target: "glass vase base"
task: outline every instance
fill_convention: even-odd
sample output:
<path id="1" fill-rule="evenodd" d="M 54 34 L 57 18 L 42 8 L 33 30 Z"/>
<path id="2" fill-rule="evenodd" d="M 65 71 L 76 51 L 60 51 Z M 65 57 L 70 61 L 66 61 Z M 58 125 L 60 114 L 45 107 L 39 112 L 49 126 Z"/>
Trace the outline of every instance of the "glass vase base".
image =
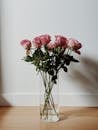
<path id="1" fill-rule="evenodd" d="M 45 116 L 41 117 L 41 121 L 46 122 L 55 122 L 59 121 L 59 117 L 56 115 L 49 115 L 48 118 L 44 117 Z"/>

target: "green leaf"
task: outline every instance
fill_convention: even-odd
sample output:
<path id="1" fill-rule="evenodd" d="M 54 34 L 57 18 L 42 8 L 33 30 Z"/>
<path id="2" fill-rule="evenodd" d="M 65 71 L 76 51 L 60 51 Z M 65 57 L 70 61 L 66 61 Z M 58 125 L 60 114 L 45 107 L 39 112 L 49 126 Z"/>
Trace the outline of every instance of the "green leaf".
<path id="1" fill-rule="evenodd" d="M 55 75 L 52 77 L 52 81 L 56 80 L 57 79 L 57 75 Z"/>
<path id="2" fill-rule="evenodd" d="M 79 62 L 79 60 L 78 60 L 73 57 L 72 57 L 71 61 L 75 62 Z"/>
<path id="3" fill-rule="evenodd" d="M 31 56 L 27 56 L 23 58 L 25 59 L 24 60 L 27 62 L 32 62 L 33 60 Z"/>
<path id="4" fill-rule="evenodd" d="M 65 72 L 69 71 L 68 70 L 66 66 L 64 66 L 62 67 Z"/>
<path id="5" fill-rule="evenodd" d="M 47 72 L 51 75 L 54 75 L 54 70 L 50 70 Z"/>
<path id="6" fill-rule="evenodd" d="M 66 65 L 70 65 L 70 62 L 80 62 L 72 56 L 68 55 L 64 55 L 63 58 L 65 59 L 65 63 Z"/>

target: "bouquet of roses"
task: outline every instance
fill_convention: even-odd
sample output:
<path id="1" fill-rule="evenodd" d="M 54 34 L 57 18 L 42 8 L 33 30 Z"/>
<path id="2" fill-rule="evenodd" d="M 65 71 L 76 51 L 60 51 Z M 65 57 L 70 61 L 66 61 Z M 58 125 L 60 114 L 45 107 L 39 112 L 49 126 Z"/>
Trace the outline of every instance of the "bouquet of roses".
<path id="1" fill-rule="evenodd" d="M 55 37 L 55 41 L 51 41 L 51 36 L 46 34 L 47 35 L 41 35 L 37 37 L 34 38 L 33 41 L 28 40 L 26 39 L 21 41 L 21 45 L 25 48 L 26 52 L 26 57 L 25 55 L 24 59 L 26 62 L 30 62 L 36 66 L 36 70 L 38 71 L 42 71 L 47 73 L 52 76 L 51 80 L 55 83 L 56 83 L 57 77 L 57 75 L 60 69 L 62 69 L 66 72 L 68 71 L 67 66 L 69 66 L 71 62 L 80 62 L 71 55 L 72 51 L 78 54 L 80 54 L 80 50 L 79 50 L 82 46 L 80 42 L 72 38 L 67 38 L 63 36 L 57 35 Z"/>
<path id="2" fill-rule="evenodd" d="M 68 66 L 69 66 L 71 62 L 80 62 L 72 56 L 72 52 L 74 52 L 78 54 L 80 54 L 80 50 L 79 50 L 82 46 L 80 42 L 72 38 L 67 38 L 63 36 L 59 35 L 56 35 L 55 37 L 55 41 L 51 40 L 51 36 L 47 34 L 45 35 L 41 35 L 36 37 L 31 41 L 26 39 L 21 41 L 21 44 L 24 48 L 26 52 L 24 59 L 26 62 L 30 62 L 35 65 L 37 71 L 40 72 L 40 73 L 42 77 L 45 90 L 44 95 L 44 104 L 42 108 L 41 109 L 41 118 L 47 120 L 49 120 L 53 118 L 49 115 L 54 115 L 56 114 L 58 116 L 53 98 L 52 91 L 54 84 L 58 83 L 57 82 L 59 72 L 62 68 L 66 73 L 68 70 Z M 58 120 L 58 117 L 57 119 L 54 120 Z"/>

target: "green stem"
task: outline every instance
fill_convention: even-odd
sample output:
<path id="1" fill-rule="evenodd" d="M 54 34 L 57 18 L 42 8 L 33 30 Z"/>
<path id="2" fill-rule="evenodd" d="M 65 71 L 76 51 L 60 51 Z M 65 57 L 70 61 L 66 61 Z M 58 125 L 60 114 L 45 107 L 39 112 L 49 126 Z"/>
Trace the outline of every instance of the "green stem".
<path id="1" fill-rule="evenodd" d="M 55 104 L 54 103 L 52 93 L 51 95 L 51 102 L 54 110 L 57 116 L 58 116 L 58 114 L 55 108 Z"/>
<path id="2" fill-rule="evenodd" d="M 48 110 L 49 108 L 48 107 L 54 108 L 53 109 L 55 112 L 57 114 L 55 107 L 55 106 L 51 92 L 52 92 L 53 87 L 54 83 L 51 81 L 51 77 L 50 74 L 48 78 L 47 79 L 47 74 L 43 76 L 45 88 L 45 101 L 42 113 L 42 116 L 46 115 L 46 117 L 48 120 L 48 113 L 49 115 Z M 45 76 L 45 77 L 44 78 L 44 76 Z M 48 84 L 48 85 L 47 86 L 47 84 Z M 45 113 L 46 111 L 46 114 Z M 57 115 L 57 116 L 58 116 L 59 115 Z"/>

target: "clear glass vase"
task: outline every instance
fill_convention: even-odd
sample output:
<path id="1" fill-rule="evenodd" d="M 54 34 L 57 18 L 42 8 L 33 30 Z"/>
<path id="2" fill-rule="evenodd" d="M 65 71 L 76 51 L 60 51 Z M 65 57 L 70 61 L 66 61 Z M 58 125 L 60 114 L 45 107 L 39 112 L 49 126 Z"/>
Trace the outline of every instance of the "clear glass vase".
<path id="1" fill-rule="evenodd" d="M 48 122 L 55 122 L 59 120 L 59 107 L 58 103 L 59 99 L 59 95 L 58 91 L 59 89 L 58 80 L 56 84 L 53 84 L 55 83 L 51 80 L 52 76 L 47 73 L 43 72 L 41 72 L 42 82 L 40 90 L 40 119 Z"/>

